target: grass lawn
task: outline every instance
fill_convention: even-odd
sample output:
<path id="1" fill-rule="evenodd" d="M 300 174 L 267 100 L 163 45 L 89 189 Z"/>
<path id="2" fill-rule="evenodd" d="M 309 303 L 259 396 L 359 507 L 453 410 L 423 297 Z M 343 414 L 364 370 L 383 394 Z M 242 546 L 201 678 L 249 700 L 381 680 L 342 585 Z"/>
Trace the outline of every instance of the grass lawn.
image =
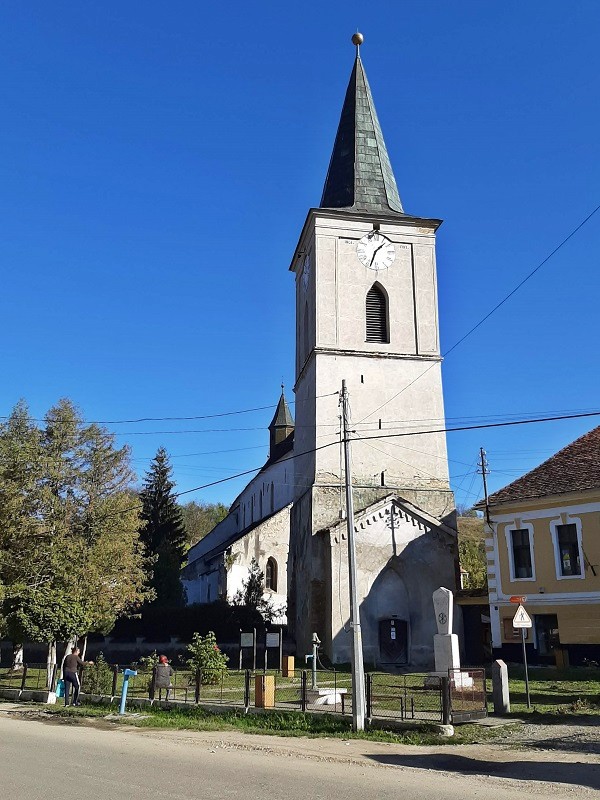
<path id="1" fill-rule="evenodd" d="M 423 724 L 417 729 L 401 731 L 397 730 L 373 729 L 358 733 L 352 732 L 350 719 L 333 718 L 328 715 L 316 715 L 308 713 L 275 711 L 258 714 L 245 714 L 241 712 L 213 713 L 193 706 L 188 708 L 162 709 L 156 707 L 145 709 L 138 715 L 126 715 L 119 720 L 125 724 L 143 728 L 203 731 L 238 731 L 250 734 L 335 738 L 349 739 L 353 738 L 392 743 L 418 745 L 455 744 L 466 744 L 484 742 L 506 734 L 507 726 L 495 729 L 483 728 L 476 725 L 466 725 L 457 727 L 453 738 L 440 737 L 433 726 Z M 62 706 L 45 706 L 45 712 L 74 722 L 88 717 L 103 718 L 108 714 L 106 706 L 89 705 L 78 708 L 66 708 Z"/>
<path id="2" fill-rule="evenodd" d="M 532 708 L 527 710 L 526 701 L 525 684 L 523 668 L 509 665 L 509 682 L 511 706 L 511 713 L 521 715 L 536 712 L 542 714 L 573 713 L 589 713 L 594 710 L 600 715 L 600 669 L 576 668 L 560 671 L 554 668 L 529 668 L 530 695 Z"/>

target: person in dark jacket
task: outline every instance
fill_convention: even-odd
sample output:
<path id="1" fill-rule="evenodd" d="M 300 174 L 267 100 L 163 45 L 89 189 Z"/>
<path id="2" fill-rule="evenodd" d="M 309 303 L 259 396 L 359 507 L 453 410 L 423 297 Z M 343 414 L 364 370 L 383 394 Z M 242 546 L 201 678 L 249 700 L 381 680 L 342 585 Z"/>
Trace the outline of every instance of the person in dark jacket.
<path id="1" fill-rule="evenodd" d="M 92 665 L 93 661 L 86 662 L 81 659 L 80 655 L 80 651 L 78 647 L 71 648 L 71 654 L 66 656 L 63 663 L 63 679 L 65 687 L 65 706 L 71 705 L 75 706 L 79 706 L 80 681 L 79 679 L 78 668 L 85 665 Z M 71 703 L 69 701 L 70 689 L 72 685 L 73 691 L 73 699 Z"/>
<path id="2" fill-rule="evenodd" d="M 168 658 L 164 655 L 159 656 L 159 662 L 155 668 L 155 688 L 159 690 L 159 697 L 162 689 L 166 689 L 166 694 L 165 698 L 168 702 L 170 698 L 170 693 L 172 688 L 171 678 L 174 674 L 174 669 L 168 664 Z"/>

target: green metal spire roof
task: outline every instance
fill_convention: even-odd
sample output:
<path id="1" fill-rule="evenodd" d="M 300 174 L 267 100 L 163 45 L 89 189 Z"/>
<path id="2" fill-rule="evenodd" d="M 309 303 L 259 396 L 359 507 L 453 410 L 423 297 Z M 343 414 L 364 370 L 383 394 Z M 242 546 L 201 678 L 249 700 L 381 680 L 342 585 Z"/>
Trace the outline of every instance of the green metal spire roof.
<path id="1" fill-rule="evenodd" d="M 294 421 L 284 395 L 283 386 L 281 395 L 272 421 L 269 426 L 269 430 L 276 428 L 294 428 Z"/>
<path id="2" fill-rule="evenodd" d="M 322 208 L 336 208 L 367 212 L 387 212 L 404 213 L 368 82 L 360 57 L 358 52 L 346 94 L 320 206 Z"/>

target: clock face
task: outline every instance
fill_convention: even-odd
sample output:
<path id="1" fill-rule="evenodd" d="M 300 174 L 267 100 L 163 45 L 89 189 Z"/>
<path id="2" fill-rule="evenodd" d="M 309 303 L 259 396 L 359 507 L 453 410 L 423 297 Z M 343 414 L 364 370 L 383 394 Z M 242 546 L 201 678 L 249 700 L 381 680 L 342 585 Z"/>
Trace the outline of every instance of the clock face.
<path id="1" fill-rule="evenodd" d="M 389 268 L 395 260 L 395 248 L 392 242 L 384 236 L 379 231 L 374 230 L 360 239 L 357 245 L 357 256 L 360 261 L 365 267 L 376 270 Z"/>
<path id="2" fill-rule="evenodd" d="M 303 288 L 305 291 L 307 289 L 310 275 L 310 258 L 308 254 L 305 257 L 303 267 L 301 279 Z"/>

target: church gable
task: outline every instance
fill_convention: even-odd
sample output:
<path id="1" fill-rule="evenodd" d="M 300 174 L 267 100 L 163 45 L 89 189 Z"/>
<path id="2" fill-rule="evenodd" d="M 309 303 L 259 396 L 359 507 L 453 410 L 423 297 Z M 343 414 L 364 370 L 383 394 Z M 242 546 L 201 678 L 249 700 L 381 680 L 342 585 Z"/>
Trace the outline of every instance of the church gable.
<path id="1" fill-rule="evenodd" d="M 457 537 L 456 531 L 412 504 L 396 496 L 389 496 L 355 513 L 355 531 L 357 545 L 368 545 L 379 548 L 390 547 L 390 556 L 397 555 L 411 542 L 423 536 L 433 533 L 447 537 L 451 540 Z M 330 529 L 336 540 L 346 539 L 346 522 L 340 522 Z"/>

